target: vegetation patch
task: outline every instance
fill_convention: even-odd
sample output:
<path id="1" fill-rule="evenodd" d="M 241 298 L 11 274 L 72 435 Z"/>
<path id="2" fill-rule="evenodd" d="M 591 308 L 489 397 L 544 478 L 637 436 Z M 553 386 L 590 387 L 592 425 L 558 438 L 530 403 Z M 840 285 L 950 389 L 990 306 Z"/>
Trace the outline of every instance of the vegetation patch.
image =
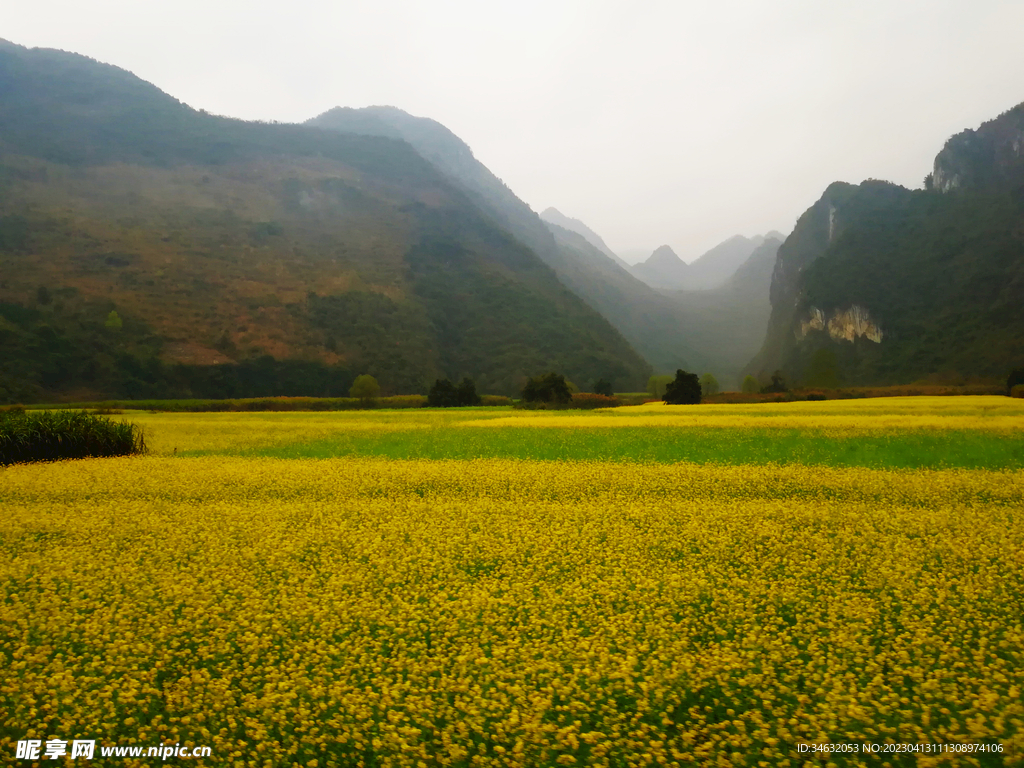
<path id="1" fill-rule="evenodd" d="M 277 397 L 221 399 L 139 400 L 118 400 L 51 405 L 27 406 L 32 409 L 66 408 L 71 409 L 94 409 L 98 414 L 120 413 L 124 410 L 135 410 L 169 412 L 276 412 L 305 411 L 339 411 L 356 410 L 372 407 L 388 409 L 404 409 L 426 407 L 427 397 L 420 395 L 397 395 L 377 398 L 369 406 L 360 398 Z M 504 395 L 485 395 L 480 398 L 480 406 L 512 406 L 512 400 Z"/>
<path id="2" fill-rule="evenodd" d="M 144 453 L 146 449 L 143 433 L 139 427 L 126 421 L 117 422 L 99 415 L 75 411 L 55 411 L 27 412 L 19 410 L 0 411 L 0 465 L 24 462 L 107 456 L 118 456 Z"/>

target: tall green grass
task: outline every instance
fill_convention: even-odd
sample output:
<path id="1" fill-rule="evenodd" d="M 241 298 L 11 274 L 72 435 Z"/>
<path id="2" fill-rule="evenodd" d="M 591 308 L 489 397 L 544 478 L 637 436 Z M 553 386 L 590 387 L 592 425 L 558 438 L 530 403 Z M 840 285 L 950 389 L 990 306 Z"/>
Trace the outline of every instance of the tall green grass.
<path id="1" fill-rule="evenodd" d="M 1024 469 L 1024 433 L 1003 433 L 978 430 L 913 430 L 839 433 L 820 430 L 761 428 L 677 428 L 673 427 L 601 428 L 444 428 L 436 429 L 343 431 L 328 438 L 302 443 L 244 450 L 237 453 L 280 458 L 328 458 L 340 456 L 376 456 L 397 459 L 446 459 L 513 458 L 544 461 L 593 460 L 666 463 L 683 462 L 730 464 L 761 464 L 766 463 L 887 468 L 925 468 Z"/>
<path id="2" fill-rule="evenodd" d="M 29 412 L 19 411 L 0 412 L 0 465 L 23 462 L 135 454 L 145 452 L 146 448 L 142 429 L 126 421 L 117 422 L 98 415 L 66 410 Z"/>

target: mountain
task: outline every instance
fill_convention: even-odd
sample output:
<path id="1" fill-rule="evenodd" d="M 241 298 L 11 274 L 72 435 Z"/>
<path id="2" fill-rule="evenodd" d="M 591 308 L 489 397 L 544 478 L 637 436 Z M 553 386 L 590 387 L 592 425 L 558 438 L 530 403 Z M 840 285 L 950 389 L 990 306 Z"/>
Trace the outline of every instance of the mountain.
<path id="1" fill-rule="evenodd" d="M 643 262 L 637 264 L 632 267 L 633 274 L 652 287 L 672 289 L 683 287 L 687 281 L 688 265 L 667 245 L 661 245 Z"/>
<path id="2" fill-rule="evenodd" d="M 621 267 L 628 270 L 630 266 L 610 249 L 599 235 L 578 219 L 567 217 L 553 207 L 549 207 L 538 215 L 545 222 L 579 234 L 591 245 L 614 261 Z"/>
<path id="3" fill-rule="evenodd" d="M 405 140 L 440 171 L 459 186 L 493 222 L 527 246 L 552 268 L 566 286 L 604 316 L 655 369 L 668 372 L 691 364 L 690 351 L 686 342 L 687 329 L 674 316 L 674 304 L 660 299 L 654 291 L 577 233 L 585 247 L 576 248 L 560 241 L 545 222 L 479 161 L 475 159 L 468 146 L 444 126 L 431 119 L 413 116 L 393 107 L 378 106 L 359 109 L 337 107 L 309 121 L 305 124 L 346 133 L 396 137 Z"/>
<path id="4" fill-rule="evenodd" d="M 1008 189 L 1018 188 L 1024 178 L 1024 104 L 1020 104 L 994 119 L 983 124 L 976 130 L 968 129 L 950 138 L 935 158 L 933 172 L 926 181 L 926 185 L 942 192 L 957 190 Z"/>
<path id="5" fill-rule="evenodd" d="M 725 283 L 750 257 L 758 247 L 764 243 L 766 237 L 758 235 L 752 238 L 736 235 L 719 244 L 688 265 L 689 267 L 686 278 L 686 287 L 692 290 L 714 288 Z"/>
<path id="6" fill-rule="evenodd" d="M 791 380 L 815 385 L 824 379 L 851 384 L 900 384 L 931 377 L 957 379 L 1002 377 L 1024 359 L 1024 104 L 979 127 L 952 137 L 938 154 L 925 190 L 911 190 L 883 181 L 866 181 L 859 185 L 833 183 L 803 215 L 779 251 L 771 285 L 771 315 L 764 345 L 746 369 L 763 377 L 779 369 Z"/>
<path id="7" fill-rule="evenodd" d="M 623 388 L 642 385 L 651 369 L 616 329 L 561 282 L 556 272 L 477 205 L 468 192 L 399 137 L 330 131 L 313 127 L 244 122 L 195 111 L 124 70 L 74 54 L 2 43 L 0 58 L 0 401 L 77 397 L 232 396 L 278 394 L 344 394 L 356 374 L 376 375 L 385 393 L 420 392 L 437 377 L 473 377 L 482 391 L 513 393 L 528 375 L 556 369 L 581 384 L 604 376 Z M 442 136 L 437 152 L 451 151 L 449 136 Z"/>
<path id="8" fill-rule="evenodd" d="M 589 285 L 596 299 L 595 304 L 604 307 L 614 307 L 617 322 L 628 331 L 627 338 L 638 338 L 636 345 L 659 372 L 672 372 L 678 368 L 706 367 L 706 358 L 688 342 L 695 331 L 693 318 L 685 313 L 679 302 L 651 288 L 628 273 L 579 234 L 552 224 L 547 224 L 558 242 L 561 259 L 561 276 L 570 285 Z"/>
<path id="9" fill-rule="evenodd" d="M 712 372 L 724 387 L 739 388 L 742 368 L 761 347 L 771 311 L 769 289 L 778 251 L 784 239 L 777 233 L 770 233 L 724 283 L 713 288 L 701 290 L 683 290 L 666 293 L 676 304 L 683 324 L 690 330 L 686 339 L 693 350 L 693 357 L 701 363 L 701 372 Z"/>
<path id="10" fill-rule="evenodd" d="M 765 240 L 763 236 L 748 238 L 738 235 L 730 238 L 714 247 L 689 264 L 682 261 L 669 246 L 664 245 L 655 250 L 645 262 L 634 265 L 631 269 L 635 275 L 652 287 L 671 290 L 702 290 L 722 286 Z M 779 239 L 784 239 L 780 234 L 772 233 Z"/>

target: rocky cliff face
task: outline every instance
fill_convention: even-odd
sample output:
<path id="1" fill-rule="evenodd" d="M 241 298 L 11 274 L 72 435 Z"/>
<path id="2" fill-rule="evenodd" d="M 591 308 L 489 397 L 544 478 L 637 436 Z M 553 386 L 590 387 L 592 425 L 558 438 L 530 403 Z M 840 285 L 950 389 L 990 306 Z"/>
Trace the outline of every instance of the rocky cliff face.
<path id="1" fill-rule="evenodd" d="M 803 340 L 812 331 L 826 331 L 832 340 L 853 342 L 856 338 L 861 337 L 880 344 L 883 338 L 883 331 L 875 322 L 866 308 L 858 305 L 853 305 L 847 309 L 834 311 L 830 316 L 817 307 L 811 306 L 805 319 L 801 321 L 796 332 L 797 340 Z"/>
<path id="2" fill-rule="evenodd" d="M 824 348 L 836 360 L 841 380 L 848 384 L 884 384 L 905 383 L 937 375 L 945 378 L 1000 377 L 1024 355 L 1024 108 L 1023 104 L 978 127 L 953 136 L 939 152 L 925 190 L 910 190 L 882 181 L 830 185 L 820 199 L 804 213 L 778 253 L 770 290 L 771 314 L 763 347 L 745 370 L 764 377 L 780 369 L 791 382 L 805 380 L 815 355 Z"/>
<path id="3" fill-rule="evenodd" d="M 769 294 L 772 309 L 764 345 L 745 370 L 764 377 L 776 370 L 784 370 L 792 380 L 800 377 L 801 362 L 811 347 L 819 346 L 826 340 L 833 343 L 866 341 L 881 345 L 887 336 L 877 318 L 880 309 L 866 296 L 828 296 L 827 304 L 806 291 L 805 276 L 811 267 L 826 269 L 817 263 L 830 253 L 851 227 L 855 230 L 866 219 L 911 194 L 907 189 L 886 182 L 870 180 L 858 185 L 837 182 L 830 185 L 819 199 L 799 219 L 793 231 L 779 249 L 773 272 Z"/>
<path id="4" fill-rule="evenodd" d="M 968 129 L 950 138 L 935 158 L 932 176 L 932 186 L 939 191 L 948 192 L 959 189 L 991 188 L 998 186 L 1017 186 L 1024 183 L 1024 104 L 1022 104 L 983 124 L 976 130 Z"/>

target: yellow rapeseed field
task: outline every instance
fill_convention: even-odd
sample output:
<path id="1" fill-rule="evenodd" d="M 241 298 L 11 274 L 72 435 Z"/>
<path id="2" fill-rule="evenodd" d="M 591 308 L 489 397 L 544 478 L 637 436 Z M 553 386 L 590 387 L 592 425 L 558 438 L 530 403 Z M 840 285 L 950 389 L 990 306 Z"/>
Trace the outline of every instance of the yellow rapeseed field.
<path id="1" fill-rule="evenodd" d="M 861 430 L 884 431 L 915 429 L 940 429 L 1000 431 L 1019 430 L 1024 426 L 1024 400 L 993 396 L 975 397 L 933 397 L 882 398 L 781 403 L 711 404 L 672 406 L 659 402 L 635 407 L 586 411 L 518 411 L 496 418 L 468 420 L 462 425 L 478 427 L 655 427 L 754 428 L 764 427 L 823 430 Z"/>
<path id="2" fill-rule="evenodd" d="M 17 738 L 95 738 L 106 744 L 177 743 L 212 746 L 211 766 L 700 766 L 897 765 L 1021 765 L 1024 757 L 1024 472 L 581 462 L 383 460 L 370 458 L 310 460 L 169 456 L 174 445 L 160 443 L 163 455 L 15 466 L 0 471 L 0 722 L 3 760 L 11 759 Z M 820 760 L 798 750 L 811 742 L 999 744 L 1001 754 L 840 755 Z M 261 445 L 251 416 L 230 415 Z M 239 430 L 227 443 L 245 444 Z"/>

